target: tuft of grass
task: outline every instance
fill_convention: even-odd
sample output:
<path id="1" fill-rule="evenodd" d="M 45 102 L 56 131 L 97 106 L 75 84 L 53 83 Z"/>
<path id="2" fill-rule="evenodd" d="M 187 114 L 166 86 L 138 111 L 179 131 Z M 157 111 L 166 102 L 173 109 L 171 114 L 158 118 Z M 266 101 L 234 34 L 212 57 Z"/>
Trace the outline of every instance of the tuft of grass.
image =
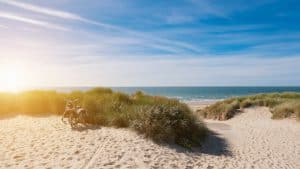
<path id="1" fill-rule="evenodd" d="M 279 93 L 261 94 L 249 96 L 239 97 L 227 99 L 216 103 L 201 110 L 197 110 L 197 114 L 205 118 L 215 119 L 222 120 L 226 120 L 232 118 L 236 113 L 240 111 L 240 109 L 247 108 L 253 106 L 265 106 L 270 108 L 272 114 L 273 114 L 272 118 L 276 119 L 281 118 L 285 118 L 295 116 L 300 120 L 300 93 L 286 92 L 284 93 Z"/>
<path id="2" fill-rule="evenodd" d="M 113 92 L 112 89 L 108 88 L 104 88 L 98 87 L 96 88 L 94 88 L 87 91 L 86 94 L 92 95 L 91 94 L 97 95 L 110 94 L 114 93 Z"/>
<path id="3" fill-rule="evenodd" d="M 17 113 L 35 116 L 52 115 L 61 115 L 64 110 L 66 100 L 78 98 L 81 102 L 81 106 L 87 110 L 88 114 L 88 123 L 106 126 L 111 126 L 119 128 L 130 128 L 156 141 L 176 143 L 187 148 L 198 145 L 203 141 L 207 133 L 207 129 L 202 121 L 198 120 L 186 104 L 182 103 L 177 100 L 159 96 L 151 96 L 139 91 L 132 95 L 128 95 L 120 92 L 114 92 L 110 89 L 106 88 L 95 88 L 85 92 L 79 91 L 74 91 L 70 93 L 58 93 L 54 91 L 29 91 L 17 94 L 0 93 L 0 115 L 7 115 L 11 113 Z M 238 103 L 234 103 L 230 109 L 234 110 Z"/>
<path id="4" fill-rule="evenodd" d="M 245 99 L 247 100 L 243 100 L 240 105 L 240 108 L 247 108 L 252 106 L 253 104 L 253 102 L 249 99 Z M 254 104 L 259 104 L 257 105 L 261 104 L 258 102 Z"/>
<path id="5" fill-rule="evenodd" d="M 204 110 L 198 110 L 196 113 L 203 117 L 211 119 L 223 120 L 228 119 L 234 116 L 239 108 L 240 104 L 240 101 L 236 100 L 225 100 L 227 101 L 218 102 L 211 106 L 206 107 Z"/>
<path id="6" fill-rule="evenodd" d="M 136 130 L 141 133 L 143 133 L 148 137 L 152 138 L 156 141 L 174 142 L 185 147 L 192 148 L 190 147 L 200 145 L 200 141 L 204 139 L 207 133 L 207 130 L 203 122 L 199 121 L 193 116 L 191 111 L 185 111 L 189 109 L 185 105 L 177 104 L 179 105 L 174 105 L 170 104 L 165 104 L 139 107 L 135 110 L 135 114 L 136 118 L 134 118 L 131 125 Z"/>
<path id="7" fill-rule="evenodd" d="M 271 117 L 275 119 L 286 118 L 295 115 L 300 121 L 300 101 L 291 101 L 289 102 L 285 102 L 274 107 L 272 110 L 273 116 Z"/>

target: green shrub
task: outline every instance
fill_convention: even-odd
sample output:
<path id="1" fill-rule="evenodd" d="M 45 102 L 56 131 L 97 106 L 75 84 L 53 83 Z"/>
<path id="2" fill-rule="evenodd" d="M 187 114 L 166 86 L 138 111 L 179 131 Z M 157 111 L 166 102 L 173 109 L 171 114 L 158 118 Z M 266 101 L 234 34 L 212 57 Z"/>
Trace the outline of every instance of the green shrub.
<path id="1" fill-rule="evenodd" d="M 96 87 L 98 88 L 94 88 L 92 89 L 87 91 L 86 94 L 92 95 L 91 94 L 99 95 L 108 94 L 112 94 L 113 93 L 112 89 L 108 88 L 104 88 Z"/>
<path id="2" fill-rule="evenodd" d="M 114 94 L 114 97 L 115 101 L 124 103 L 129 104 L 131 104 L 133 102 L 131 98 L 129 98 L 131 97 L 123 93 L 118 92 Z"/>
<path id="3" fill-rule="evenodd" d="M 145 95 L 144 92 L 140 91 L 136 91 L 134 95 L 133 93 L 133 97 L 136 98 L 141 97 Z"/>
<path id="4" fill-rule="evenodd" d="M 274 118 L 285 118 L 294 115 L 300 118 L 299 111 L 300 113 L 300 93 L 294 93 L 288 92 L 286 93 L 281 93 L 259 94 L 259 95 L 239 97 L 227 99 L 223 101 L 220 101 L 201 110 L 197 110 L 198 115 L 203 117 L 213 119 L 226 120 L 231 118 L 235 115 L 239 108 L 246 108 L 252 106 L 265 106 L 270 108 Z"/>
<path id="5" fill-rule="evenodd" d="M 300 110 L 300 101 L 291 101 L 289 102 L 285 102 L 274 107 L 271 111 L 273 114 L 273 118 L 277 119 L 290 117 L 290 116 L 294 115 L 300 118 L 299 114 Z"/>
<path id="6" fill-rule="evenodd" d="M 202 110 L 197 110 L 196 113 L 202 117 L 211 119 L 224 120 L 228 119 L 232 117 L 237 113 L 239 108 L 240 108 L 240 100 L 230 99 L 222 101 L 221 101 L 209 106 Z"/>
<path id="7" fill-rule="evenodd" d="M 62 114 L 64 110 L 66 100 L 73 99 L 79 99 L 80 103 L 79 104 L 87 110 L 88 114 L 87 122 L 91 124 L 95 124 L 107 126 L 113 126 L 118 128 L 123 127 L 128 127 L 133 129 L 156 141 L 174 142 L 185 147 L 190 147 L 195 145 L 199 145 L 206 135 L 207 130 L 204 124 L 195 117 L 187 105 L 179 102 L 178 100 L 159 96 L 153 96 L 147 95 L 139 91 L 131 96 L 119 92 L 115 93 L 110 89 L 104 88 L 96 88 L 85 92 L 75 91 L 68 94 L 60 93 L 53 91 L 30 91 L 17 94 L 1 93 L 0 96 L 0 115 L 3 116 L 15 112 L 24 114 L 37 116 L 54 114 L 57 115 Z M 231 106 L 236 107 L 236 103 Z"/>
<path id="8" fill-rule="evenodd" d="M 178 107 L 174 107 L 167 105 L 159 105 L 157 106 L 151 106 L 139 107 L 137 114 L 137 118 L 134 119 L 132 123 L 132 127 L 141 133 L 143 133 L 148 137 L 152 138 L 157 141 L 165 141 L 169 142 L 172 141 L 176 143 L 185 147 L 189 147 L 199 145 L 201 140 L 205 137 L 206 133 L 206 129 L 203 123 L 195 119 L 198 119 L 194 117 L 191 112 L 185 112 L 185 109 L 179 106 Z"/>
<path id="9" fill-rule="evenodd" d="M 292 105 L 286 104 L 283 104 L 279 105 L 275 107 L 274 108 L 272 111 L 273 115 L 272 118 L 277 119 L 281 118 L 285 118 L 290 117 L 293 113 L 294 115 L 294 111 L 292 107 L 290 106 Z"/>
<path id="10" fill-rule="evenodd" d="M 113 116 L 111 121 L 110 124 L 112 126 L 114 126 L 118 128 L 124 128 L 129 127 L 130 123 L 130 120 L 127 114 L 121 114 Z"/>
<path id="11" fill-rule="evenodd" d="M 253 103 L 250 99 L 245 99 L 247 100 L 243 100 L 240 105 L 241 108 L 246 108 L 251 107 Z"/>

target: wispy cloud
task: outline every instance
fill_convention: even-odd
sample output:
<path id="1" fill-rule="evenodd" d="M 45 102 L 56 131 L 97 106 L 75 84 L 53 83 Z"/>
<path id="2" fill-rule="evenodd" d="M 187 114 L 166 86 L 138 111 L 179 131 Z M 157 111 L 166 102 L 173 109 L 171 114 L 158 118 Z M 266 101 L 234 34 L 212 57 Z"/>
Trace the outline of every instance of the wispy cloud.
<path id="1" fill-rule="evenodd" d="M 201 35 L 208 35 L 215 34 L 219 36 L 220 33 L 228 34 L 229 33 L 233 34 L 234 32 L 235 34 L 242 33 L 251 31 L 253 32 L 254 31 L 268 29 L 272 28 L 272 25 L 264 24 L 245 24 L 225 25 L 227 26 L 221 25 L 213 25 L 199 24 L 199 28 L 195 29 L 196 28 L 184 27 L 173 27 L 171 28 L 154 30 L 155 33 L 167 35 L 179 34 L 182 35 L 192 35 L 196 34 Z"/>
<path id="2" fill-rule="evenodd" d="M 24 17 L 9 13 L 6 13 L 0 12 L 0 17 L 3 18 L 7 19 L 12 20 L 18 21 L 30 24 L 42 27 L 47 28 L 55 29 L 64 31 L 68 31 L 68 29 L 62 26 L 61 26 L 47 22 L 37 20 Z"/>
<path id="3" fill-rule="evenodd" d="M 151 36 L 146 34 L 145 33 L 132 30 L 122 27 L 98 21 L 91 20 L 72 13 L 59 10 L 52 9 L 26 3 L 16 1 L 12 0 L 0 0 L 0 3 L 5 3 L 5 4 L 20 8 L 34 12 L 54 17 L 57 17 L 63 19 L 78 21 L 102 27 L 106 29 L 110 29 L 114 31 L 124 32 L 125 33 L 132 36 L 135 36 L 153 41 L 161 43 L 163 45 L 175 46 L 196 52 L 203 52 L 199 48 L 187 43 L 182 42 L 174 40 L 170 40 Z"/>
<path id="4" fill-rule="evenodd" d="M 268 18 L 269 13 L 274 11 L 261 12 L 254 16 L 251 16 L 260 9 L 248 12 L 248 6 L 237 0 L 230 0 L 225 3 L 213 3 L 219 0 L 186 0 L 173 2 L 165 1 L 154 3 L 121 0 L 125 5 L 121 5 L 111 1 L 91 1 L 79 0 L 75 2 L 55 0 L 51 1 L 19 0 L 0 0 L 0 52 L 0 63 L 3 59 L 29 63 L 35 85 L 160 85 L 300 85 L 300 80 L 298 74 L 300 74 L 299 26 L 291 24 L 294 18 L 277 22 L 276 17 Z M 78 83 L 78 75 L 83 79 Z M 262 2 L 258 0 L 250 4 Z"/>
<path id="5" fill-rule="evenodd" d="M 76 20 L 85 20 L 80 17 L 76 15 L 65 12 L 60 11 L 46 8 L 40 7 L 42 6 L 37 6 L 26 3 L 14 1 L 15 0 L 0 0 L 0 2 L 6 4 L 10 5 L 24 9 L 32 11 L 39 13 L 48 15 L 62 18 Z"/>
<path id="6" fill-rule="evenodd" d="M 0 0 L 0 2 L 5 4 L 10 5 L 27 10 L 38 13 L 51 16 L 60 18 L 64 19 L 81 21 L 84 22 L 97 25 L 100 26 L 113 29 L 119 29 L 119 28 L 112 25 L 94 21 L 87 19 L 75 14 L 63 11 L 53 9 L 45 8 L 41 6 L 38 6 L 26 3 L 16 1 L 12 0 Z"/>

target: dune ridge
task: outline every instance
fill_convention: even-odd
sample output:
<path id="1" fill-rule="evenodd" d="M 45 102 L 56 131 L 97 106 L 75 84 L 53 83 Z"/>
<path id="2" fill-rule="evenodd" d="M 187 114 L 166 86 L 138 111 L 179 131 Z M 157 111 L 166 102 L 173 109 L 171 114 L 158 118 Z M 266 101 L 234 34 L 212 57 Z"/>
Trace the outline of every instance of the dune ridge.
<path id="1" fill-rule="evenodd" d="M 209 136 L 202 148 L 196 148 L 192 151 L 183 148 L 175 145 L 157 144 L 129 129 L 119 129 L 104 127 L 91 127 L 72 130 L 68 125 L 61 123 L 58 116 L 40 117 L 19 116 L 12 118 L 2 119 L 0 125 L 1 142 L 0 149 L 3 155 L 0 158 L 0 168 L 110 168 L 279 168 L 300 168 L 300 125 L 295 121 L 290 119 L 278 120 L 272 120 L 270 110 L 264 107 L 247 108 L 243 113 L 227 121 L 220 121 L 206 120 L 209 129 L 214 133 Z"/>

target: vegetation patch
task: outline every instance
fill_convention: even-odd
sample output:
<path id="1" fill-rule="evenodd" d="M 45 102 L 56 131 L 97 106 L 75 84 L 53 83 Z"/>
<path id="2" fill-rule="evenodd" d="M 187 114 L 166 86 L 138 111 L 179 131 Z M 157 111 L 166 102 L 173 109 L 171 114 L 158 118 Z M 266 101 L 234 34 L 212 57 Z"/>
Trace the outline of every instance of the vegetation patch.
<path id="1" fill-rule="evenodd" d="M 16 94 L 8 93 L 0 93 L 0 116 L 6 116 L 12 114 L 23 114 L 35 116 L 52 115 L 60 115 L 64 112 L 66 100 L 69 99 L 80 99 L 82 107 L 88 111 L 88 123 L 106 126 L 113 126 L 118 128 L 127 127 L 132 129 L 156 141 L 173 142 L 186 147 L 199 146 L 207 134 L 207 129 L 202 121 L 198 120 L 186 104 L 182 103 L 177 100 L 159 96 L 151 96 L 139 91 L 132 95 L 128 95 L 123 93 L 115 92 L 107 88 L 95 88 L 85 92 L 79 91 L 75 91 L 71 93 L 58 93 L 54 91 L 30 91 Z"/>
<path id="2" fill-rule="evenodd" d="M 283 118 L 287 118 L 292 116 L 296 116 L 300 121 L 300 93 L 288 92 L 283 93 L 278 93 L 262 94 L 250 96 L 238 97 L 227 99 L 216 103 L 201 110 L 197 110 L 197 114 L 205 118 L 222 120 L 226 120 L 231 118 L 237 113 L 244 108 L 255 106 L 265 106 L 270 108 L 272 114 L 272 118 L 276 119 Z"/>

